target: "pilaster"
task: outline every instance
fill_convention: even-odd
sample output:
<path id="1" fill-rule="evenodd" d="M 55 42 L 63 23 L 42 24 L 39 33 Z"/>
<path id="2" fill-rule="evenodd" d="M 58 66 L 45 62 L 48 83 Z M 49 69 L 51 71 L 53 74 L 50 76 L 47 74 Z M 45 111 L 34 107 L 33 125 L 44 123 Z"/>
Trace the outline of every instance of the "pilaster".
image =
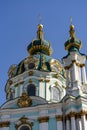
<path id="1" fill-rule="evenodd" d="M 58 115 L 56 116 L 57 124 L 57 130 L 63 130 L 63 116 L 62 115 Z"/>
<path id="2" fill-rule="evenodd" d="M 48 125 L 49 117 L 47 116 L 45 117 L 40 117 L 38 118 L 39 124 L 39 130 L 48 130 Z"/>
<path id="3" fill-rule="evenodd" d="M 76 126 L 75 117 L 75 112 L 70 112 L 71 125 L 71 130 L 76 130 Z"/>
<path id="4" fill-rule="evenodd" d="M 66 119 L 66 130 L 70 130 L 70 118 L 68 114 L 65 119 Z"/>

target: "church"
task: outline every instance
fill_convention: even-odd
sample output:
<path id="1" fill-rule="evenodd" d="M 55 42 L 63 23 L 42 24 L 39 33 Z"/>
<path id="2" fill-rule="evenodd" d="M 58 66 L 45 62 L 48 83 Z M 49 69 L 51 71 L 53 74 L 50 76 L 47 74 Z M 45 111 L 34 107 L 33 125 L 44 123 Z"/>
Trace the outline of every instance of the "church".
<path id="1" fill-rule="evenodd" d="M 76 37 L 74 25 L 72 24 L 70 25 L 69 34 L 69 38 L 64 44 L 65 50 L 67 51 L 67 55 L 63 57 L 61 63 L 59 60 L 52 58 L 51 53 L 52 55 L 53 49 L 52 51 L 51 45 L 49 41 L 45 40 L 43 30 L 43 25 L 39 24 L 37 28 L 37 34 L 36 38 L 32 40 L 28 46 L 27 45 L 28 56 L 17 64 L 18 65 L 15 64 L 11 65 L 8 71 L 8 79 L 5 86 L 6 100 L 6 101 L 0 108 L 0 130 L 87 130 L 87 91 L 86 68 L 86 61 L 87 57 L 86 55 L 81 53 L 80 50 L 82 46 L 82 44 L 80 40 Z"/>

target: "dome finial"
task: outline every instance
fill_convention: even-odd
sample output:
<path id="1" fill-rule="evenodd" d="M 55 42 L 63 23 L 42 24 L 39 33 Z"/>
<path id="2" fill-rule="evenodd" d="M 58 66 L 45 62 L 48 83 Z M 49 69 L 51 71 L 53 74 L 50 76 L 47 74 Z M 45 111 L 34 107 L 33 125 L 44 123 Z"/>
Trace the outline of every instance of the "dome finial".
<path id="1" fill-rule="evenodd" d="M 39 21 L 37 34 L 37 38 L 42 40 L 43 38 L 43 25 L 41 24 L 42 20 L 42 18 L 40 14 L 39 15 Z"/>
<path id="2" fill-rule="evenodd" d="M 70 25 L 72 25 L 72 17 L 70 17 Z"/>
<path id="3" fill-rule="evenodd" d="M 75 33 L 74 26 L 72 23 L 72 17 L 70 17 L 70 27 L 69 34 L 70 32 L 70 37 L 74 37 L 73 38 L 75 37 Z"/>
<path id="4" fill-rule="evenodd" d="M 42 22 L 42 18 L 40 13 L 39 15 L 39 24 L 43 23 Z"/>

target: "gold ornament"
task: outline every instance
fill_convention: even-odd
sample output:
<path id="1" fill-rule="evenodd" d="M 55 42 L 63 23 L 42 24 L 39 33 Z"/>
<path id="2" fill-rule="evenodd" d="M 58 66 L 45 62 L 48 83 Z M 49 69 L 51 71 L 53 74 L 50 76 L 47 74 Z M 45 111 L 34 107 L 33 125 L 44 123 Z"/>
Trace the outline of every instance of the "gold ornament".
<path id="1" fill-rule="evenodd" d="M 19 107 L 28 107 L 32 104 L 32 100 L 30 98 L 26 93 L 27 92 L 23 92 L 21 97 L 18 99 L 18 103 Z"/>

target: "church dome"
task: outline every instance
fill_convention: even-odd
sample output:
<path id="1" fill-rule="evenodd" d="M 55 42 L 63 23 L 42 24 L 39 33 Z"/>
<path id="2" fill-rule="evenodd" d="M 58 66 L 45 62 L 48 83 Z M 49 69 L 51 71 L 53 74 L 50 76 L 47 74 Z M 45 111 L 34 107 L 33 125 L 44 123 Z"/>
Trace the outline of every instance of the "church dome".
<path id="1" fill-rule="evenodd" d="M 19 105 L 27 106 L 27 103 L 31 104 L 31 100 L 27 97 L 31 96 L 44 98 L 43 99 L 47 102 L 51 103 L 52 102 L 59 102 L 65 94 L 65 76 L 66 76 L 64 67 L 62 65 L 58 60 L 52 58 L 51 56 L 52 52 L 52 47 L 51 49 L 50 43 L 43 38 L 43 25 L 41 24 L 38 25 L 37 38 L 30 43 L 27 48 L 28 53 L 29 51 L 29 56 L 25 58 L 16 65 L 15 64 L 10 67 L 8 71 L 8 76 L 9 78 L 6 84 L 5 89 L 6 93 L 6 97 L 7 101 L 13 104 L 14 103 L 9 101 L 14 100 L 17 101 L 16 99 L 19 99 L 17 103 L 16 101 L 16 104 L 19 103 Z M 24 92 L 26 93 L 25 98 L 24 97 Z M 39 104 L 40 100 L 38 100 L 38 102 Z M 9 107 L 10 104 L 7 103 Z M 25 101 L 24 99 L 26 99 L 26 103 Z M 21 99 L 19 97 L 23 98 Z M 34 105 L 39 105 L 37 104 L 36 104 Z M 47 95 L 48 92 L 48 97 Z M 43 101 L 42 103 L 44 103 Z"/>
<path id="2" fill-rule="evenodd" d="M 75 35 L 74 25 L 71 24 L 70 27 L 70 32 L 69 30 L 70 35 L 69 39 L 65 42 L 65 49 L 69 51 L 69 52 L 72 51 L 79 51 L 80 47 L 81 49 L 82 43 L 81 42 Z"/>
<path id="3" fill-rule="evenodd" d="M 46 41 L 43 37 L 43 32 L 42 28 L 43 30 L 43 26 L 44 25 L 40 24 L 38 25 L 37 38 L 38 39 L 35 39 L 28 45 L 27 50 L 31 56 L 32 55 L 38 53 L 42 53 L 47 55 L 51 55 L 52 53 L 52 48 L 50 46 L 50 42 Z"/>

